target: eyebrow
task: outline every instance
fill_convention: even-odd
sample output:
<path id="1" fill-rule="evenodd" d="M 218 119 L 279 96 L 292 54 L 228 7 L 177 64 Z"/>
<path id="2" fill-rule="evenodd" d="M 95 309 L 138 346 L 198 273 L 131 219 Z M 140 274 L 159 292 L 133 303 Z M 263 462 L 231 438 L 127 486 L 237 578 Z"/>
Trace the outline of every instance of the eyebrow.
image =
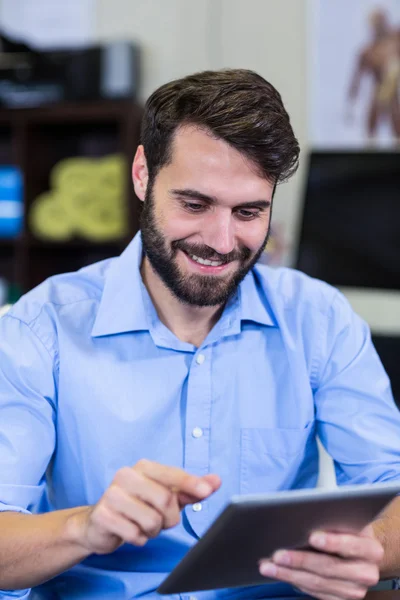
<path id="1" fill-rule="evenodd" d="M 205 202 L 210 205 L 213 205 L 217 203 L 217 198 L 213 196 L 210 196 L 196 190 L 190 189 L 173 189 L 169 192 L 175 196 L 183 197 L 197 200 L 201 200 Z M 236 207 L 245 208 L 245 207 L 252 208 L 256 208 L 265 209 L 271 207 L 271 201 L 261 199 L 248 202 L 239 203 Z"/>

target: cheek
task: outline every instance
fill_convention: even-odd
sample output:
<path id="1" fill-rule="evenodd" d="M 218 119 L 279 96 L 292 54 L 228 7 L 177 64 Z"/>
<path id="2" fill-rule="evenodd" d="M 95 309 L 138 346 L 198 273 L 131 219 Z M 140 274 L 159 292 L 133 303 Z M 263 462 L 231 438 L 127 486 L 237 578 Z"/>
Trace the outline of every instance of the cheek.
<path id="1" fill-rule="evenodd" d="M 176 240 L 185 239 L 195 235 L 199 233 L 199 224 L 196 219 L 190 218 L 174 213 L 169 218 L 165 219 L 162 225 L 163 231 L 166 238 L 172 241 Z"/>
<path id="2" fill-rule="evenodd" d="M 237 230 L 237 238 L 239 243 L 247 247 L 253 252 L 257 252 L 265 240 L 269 226 L 269 220 L 260 219 L 256 222 L 246 223 L 241 223 Z"/>

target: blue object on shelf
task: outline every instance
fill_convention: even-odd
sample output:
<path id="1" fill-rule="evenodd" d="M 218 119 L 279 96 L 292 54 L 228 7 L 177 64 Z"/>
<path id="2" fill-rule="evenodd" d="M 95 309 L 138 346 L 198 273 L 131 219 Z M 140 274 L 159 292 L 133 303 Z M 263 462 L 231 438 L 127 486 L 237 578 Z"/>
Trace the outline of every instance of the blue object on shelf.
<path id="1" fill-rule="evenodd" d="M 22 230 L 23 226 L 23 178 L 20 169 L 14 166 L 0 166 L 0 237 L 17 237 Z"/>

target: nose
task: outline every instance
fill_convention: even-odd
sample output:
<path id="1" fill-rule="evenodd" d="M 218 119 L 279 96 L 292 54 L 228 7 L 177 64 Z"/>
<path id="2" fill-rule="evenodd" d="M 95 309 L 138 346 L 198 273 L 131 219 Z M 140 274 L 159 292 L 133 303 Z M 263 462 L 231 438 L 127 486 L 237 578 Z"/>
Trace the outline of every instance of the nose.
<path id="1" fill-rule="evenodd" d="M 205 244 L 213 249 L 220 254 L 227 254 L 235 249 L 234 226 L 232 215 L 230 211 L 222 212 L 220 214 L 214 213 L 210 216 L 206 224 L 205 231 L 203 231 L 203 239 Z"/>

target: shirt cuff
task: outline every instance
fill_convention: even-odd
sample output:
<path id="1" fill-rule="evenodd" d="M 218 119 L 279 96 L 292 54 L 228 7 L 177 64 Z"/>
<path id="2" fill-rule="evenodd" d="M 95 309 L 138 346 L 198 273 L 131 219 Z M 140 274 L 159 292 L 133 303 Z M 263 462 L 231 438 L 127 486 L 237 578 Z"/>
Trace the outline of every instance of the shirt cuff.
<path id="1" fill-rule="evenodd" d="M 23 508 L 19 506 L 6 504 L 2 502 L 0 502 L 0 512 L 17 512 L 27 514 L 32 514 L 30 511 Z M 0 596 L 0 600 L 2 600 L 1 594 Z"/>
<path id="2" fill-rule="evenodd" d="M 30 595 L 31 589 L 26 589 L 24 590 L 12 590 L 6 591 L 0 590 L 0 600 L 9 600 L 11 599 L 26 600 L 30 598 Z"/>

